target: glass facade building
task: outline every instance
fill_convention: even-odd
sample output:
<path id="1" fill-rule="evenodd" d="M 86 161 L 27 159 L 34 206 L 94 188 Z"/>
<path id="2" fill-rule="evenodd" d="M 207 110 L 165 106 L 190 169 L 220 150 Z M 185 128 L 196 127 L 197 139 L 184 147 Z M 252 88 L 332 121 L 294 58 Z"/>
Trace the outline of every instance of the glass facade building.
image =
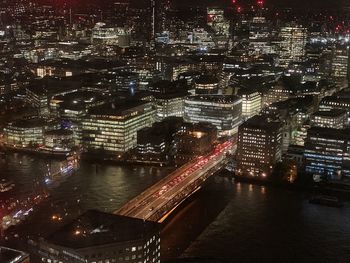
<path id="1" fill-rule="evenodd" d="M 305 172 L 313 174 L 314 178 L 319 177 L 336 180 L 339 180 L 345 177 L 350 177 L 350 130 L 348 129 L 338 130 L 340 129 L 326 128 L 314 127 L 308 130 L 307 138 L 305 143 L 304 164 Z"/>
<path id="2" fill-rule="evenodd" d="M 139 101 L 141 102 L 131 102 L 119 104 L 111 103 L 96 107 L 90 110 L 88 115 L 82 120 L 82 140 L 84 148 L 90 151 L 102 150 L 109 153 L 124 153 L 137 146 L 137 132 L 143 128 L 152 126 L 155 118 L 155 112 L 152 103 Z"/>
<path id="3" fill-rule="evenodd" d="M 235 96 L 213 95 L 196 95 L 194 96 L 190 96 L 185 99 L 184 119 L 187 122 L 193 123 L 206 122 L 210 123 L 217 127 L 219 136 L 230 136 L 236 134 L 242 118 L 242 101 L 239 97 Z"/>

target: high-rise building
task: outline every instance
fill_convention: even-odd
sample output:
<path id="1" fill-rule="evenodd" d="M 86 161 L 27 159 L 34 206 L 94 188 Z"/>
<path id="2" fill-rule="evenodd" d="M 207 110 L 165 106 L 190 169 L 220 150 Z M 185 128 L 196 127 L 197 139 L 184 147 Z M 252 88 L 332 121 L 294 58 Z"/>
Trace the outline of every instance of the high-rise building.
<path id="1" fill-rule="evenodd" d="M 254 55 L 267 54 L 271 53 L 272 49 L 271 45 L 270 44 L 270 39 L 271 31 L 265 17 L 261 17 L 259 16 L 257 17 L 253 17 L 252 21 L 250 22 L 249 29 L 249 46 L 250 54 Z"/>
<path id="2" fill-rule="evenodd" d="M 281 160 L 282 146 L 282 135 L 281 124 L 278 122 L 272 122 L 261 116 L 256 116 L 243 123 L 239 128 L 237 154 L 237 174 L 244 176 L 251 176 L 264 178 L 270 175 L 276 163 Z"/>
<path id="3" fill-rule="evenodd" d="M 344 79 L 348 79 L 349 78 L 349 74 L 350 66 L 349 67 L 350 61 L 350 53 L 349 46 L 345 45 L 343 46 L 337 46 L 334 48 L 332 53 L 331 74 L 334 78 L 342 80 Z"/>
<path id="4" fill-rule="evenodd" d="M 218 130 L 219 136 L 229 136 L 237 134 L 238 128 L 241 122 L 242 116 L 242 101 L 239 97 L 235 96 L 213 95 L 196 95 L 194 96 L 190 96 L 185 99 L 185 104 L 184 117 L 185 121 L 192 123 L 207 122 L 212 124 L 216 126 Z"/>
<path id="5" fill-rule="evenodd" d="M 160 81 L 151 85 L 150 89 L 154 98 L 154 102 L 156 109 L 156 120 L 161 122 L 164 118 L 171 117 L 183 117 L 184 109 L 184 101 L 187 95 L 189 94 L 187 90 L 187 82 L 183 80 L 175 82 L 165 81 Z"/>
<path id="6" fill-rule="evenodd" d="M 110 103 L 90 109 L 88 115 L 82 120 L 82 141 L 84 146 L 87 150 L 94 151 L 102 150 L 108 153 L 117 153 L 122 154 L 133 148 L 135 148 L 137 144 L 137 131 L 145 127 L 150 127 L 154 122 L 155 112 L 152 103 L 141 101 L 134 101 L 130 102 Z"/>
<path id="7" fill-rule="evenodd" d="M 350 130 L 346 129 L 338 129 L 314 127 L 308 130 L 307 137 L 305 143 L 304 162 L 305 172 L 312 174 L 315 179 L 325 178 L 333 180 L 339 180 L 350 176 Z"/>
<path id="8" fill-rule="evenodd" d="M 307 41 L 307 29 L 301 26 L 295 25 L 291 25 L 289 26 L 285 26 L 280 29 L 280 37 L 282 38 L 281 45 L 280 64 L 287 67 L 289 63 L 293 61 L 302 61 L 305 54 L 305 49 Z"/>
<path id="9" fill-rule="evenodd" d="M 39 242 L 38 251 L 37 251 L 43 262 L 51 263 L 49 262 L 74 263 L 83 262 L 87 263 L 108 262 L 128 262 L 132 263 L 147 262 L 160 263 L 160 228 L 158 223 L 112 214 L 105 213 L 93 210 L 89 210 L 76 219 L 69 223 Z"/>
<path id="10" fill-rule="evenodd" d="M 92 30 L 92 42 L 95 44 L 113 45 L 121 47 L 128 47 L 130 44 L 130 32 L 127 28 L 123 27 L 119 27 L 109 26 L 104 23 L 100 22 L 95 25 L 95 26 Z"/>
<path id="11" fill-rule="evenodd" d="M 169 0 L 150 0 L 152 16 L 151 14 L 152 34 L 152 39 L 153 41 L 157 33 L 161 33 L 166 30 L 167 14 L 167 13 L 170 9 L 171 5 L 171 1 Z"/>
<path id="12" fill-rule="evenodd" d="M 256 91 L 250 90 L 239 90 L 238 94 L 242 99 L 242 115 L 243 119 L 248 119 L 254 116 L 255 115 L 259 114 L 262 108 L 262 97 L 260 93 Z"/>
<path id="13" fill-rule="evenodd" d="M 228 21 L 225 19 L 224 14 L 224 9 L 220 8 L 207 8 L 207 24 L 213 29 L 215 34 L 221 36 L 228 36 L 229 34 L 229 30 L 230 26 Z"/>

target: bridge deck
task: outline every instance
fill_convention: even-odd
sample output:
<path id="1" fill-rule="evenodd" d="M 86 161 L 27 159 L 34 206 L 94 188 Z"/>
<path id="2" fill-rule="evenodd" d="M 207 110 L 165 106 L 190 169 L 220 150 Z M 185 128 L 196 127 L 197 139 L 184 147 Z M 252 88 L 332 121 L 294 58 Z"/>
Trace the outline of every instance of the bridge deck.
<path id="1" fill-rule="evenodd" d="M 148 220 L 158 221 L 163 216 L 189 195 L 214 172 L 219 169 L 226 158 L 226 152 L 232 148 L 232 142 L 227 142 L 220 144 L 208 155 L 198 158 L 191 162 L 182 166 L 140 194 L 127 203 L 120 209 L 114 212 L 117 214 Z"/>

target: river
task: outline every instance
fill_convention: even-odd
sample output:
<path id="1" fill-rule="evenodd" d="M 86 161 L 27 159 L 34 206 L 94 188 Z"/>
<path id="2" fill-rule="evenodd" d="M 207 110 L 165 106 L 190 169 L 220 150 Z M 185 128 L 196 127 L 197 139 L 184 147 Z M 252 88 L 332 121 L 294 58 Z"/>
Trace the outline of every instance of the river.
<path id="1" fill-rule="evenodd" d="M 215 176 L 180 209 L 168 222 L 162 232 L 161 254 L 163 262 L 177 258 L 193 257 L 201 259 L 192 262 L 205 262 L 205 258 L 216 259 L 227 263 L 244 262 L 350 262 L 350 207 L 347 203 L 344 208 L 332 208 L 312 205 L 305 194 L 277 188 L 236 183 L 229 179 Z M 19 229 L 29 235 L 44 235 L 56 229 L 87 209 L 96 209 L 110 212 L 120 207 L 130 199 L 169 173 L 170 169 L 138 166 L 125 166 L 106 164 L 94 164 L 87 162 L 82 162 L 79 170 L 59 186 L 49 190 L 50 196 Z M 18 154 L 10 154 L 0 161 L 0 177 L 10 178 L 16 183 L 15 194 L 22 195 L 30 192 L 43 183 L 48 161 L 36 157 Z M 59 214 L 64 219 L 59 222 L 50 219 L 55 214 Z"/>

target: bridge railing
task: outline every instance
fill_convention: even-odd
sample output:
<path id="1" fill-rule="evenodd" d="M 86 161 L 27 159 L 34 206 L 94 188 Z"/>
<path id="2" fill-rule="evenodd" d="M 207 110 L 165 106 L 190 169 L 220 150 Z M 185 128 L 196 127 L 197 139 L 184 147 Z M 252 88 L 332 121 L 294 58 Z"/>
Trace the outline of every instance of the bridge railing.
<path id="1" fill-rule="evenodd" d="M 183 188 L 167 202 L 163 204 L 161 208 L 155 211 L 149 218 L 145 218 L 145 219 L 153 221 L 158 221 L 172 209 L 189 197 L 192 193 L 195 190 L 200 186 L 211 176 L 216 172 L 222 168 L 227 162 L 226 158 L 223 158 L 223 162 L 221 162 L 219 166 L 215 166 L 211 168 L 207 171 L 200 177 L 191 182 Z"/>

